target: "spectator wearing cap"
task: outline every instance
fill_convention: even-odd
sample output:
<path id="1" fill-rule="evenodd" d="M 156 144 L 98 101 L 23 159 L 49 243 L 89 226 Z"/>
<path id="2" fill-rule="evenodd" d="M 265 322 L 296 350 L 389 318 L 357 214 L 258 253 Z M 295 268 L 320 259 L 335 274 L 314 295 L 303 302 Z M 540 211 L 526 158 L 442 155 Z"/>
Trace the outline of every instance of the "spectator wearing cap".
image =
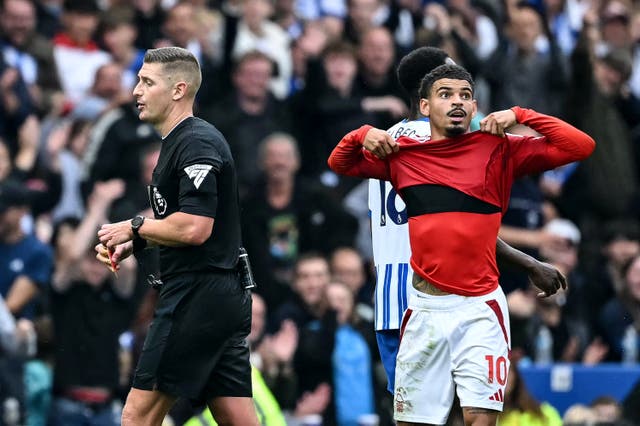
<path id="1" fill-rule="evenodd" d="M 15 182 L 5 182 L 0 185 L 0 295 L 5 298 L 9 311 L 16 317 L 24 316 L 30 318 L 34 313 L 34 302 L 43 285 L 48 285 L 52 269 L 52 253 L 50 247 L 41 242 L 33 235 L 26 235 L 21 224 L 22 218 L 29 212 L 28 192 Z"/>
<path id="2" fill-rule="evenodd" d="M 602 54 L 597 55 L 596 61 L 599 68 L 597 72 L 601 74 L 606 74 L 606 76 L 599 76 L 597 82 L 600 88 L 605 94 L 614 95 L 618 94 L 620 90 L 627 90 L 625 85 L 630 77 L 632 69 L 632 59 L 630 54 L 624 49 L 611 49 Z"/>
<path id="3" fill-rule="evenodd" d="M 581 233 L 577 226 L 569 220 L 561 218 L 556 218 L 549 221 L 543 228 L 544 232 L 556 237 L 541 245 L 539 253 L 542 260 L 551 264 L 559 270 L 567 279 L 568 289 L 554 301 L 538 300 L 539 307 L 543 309 L 554 302 L 560 308 L 551 307 L 551 309 L 559 309 L 570 333 L 565 349 L 561 356 L 562 361 L 580 361 L 591 364 L 600 362 L 606 354 L 606 349 L 599 340 L 594 341 L 592 329 L 590 321 L 593 316 L 588 307 L 588 291 L 586 277 L 580 266 L 579 255 L 579 248 L 581 240 Z"/>
<path id="4" fill-rule="evenodd" d="M 563 275 L 567 276 L 572 269 L 577 265 L 577 248 L 581 240 L 581 234 L 579 229 L 574 223 L 566 219 L 556 218 L 549 221 L 543 228 L 544 231 L 557 238 L 544 242 L 540 247 L 540 254 L 544 259 L 553 260 L 557 267 Z M 566 249 L 574 249 L 565 256 L 560 255 L 559 252 L 565 252 Z"/>

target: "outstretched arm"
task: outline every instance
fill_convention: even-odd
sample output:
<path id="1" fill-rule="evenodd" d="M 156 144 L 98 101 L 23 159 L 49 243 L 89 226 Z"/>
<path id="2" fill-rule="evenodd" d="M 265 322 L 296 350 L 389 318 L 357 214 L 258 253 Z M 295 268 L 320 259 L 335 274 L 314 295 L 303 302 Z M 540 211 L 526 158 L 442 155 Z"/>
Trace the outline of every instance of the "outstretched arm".
<path id="1" fill-rule="evenodd" d="M 523 124 L 530 127 L 546 137 L 547 141 L 547 151 L 545 155 L 553 168 L 576 161 L 580 161 L 589 157 L 595 148 L 595 142 L 590 136 L 578 129 L 562 120 L 555 117 L 538 113 L 532 110 L 513 106 L 512 110 L 515 113 L 518 123 Z"/>
<path id="2" fill-rule="evenodd" d="M 527 272 L 530 281 L 538 288 L 543 291 L 539 292 L 537 297 L 547 297 L 553 295 L 561 288 L 566 290 L 567 286 L 565 277 L 554 267 L 547 263 L 541 262 L 533 257 L 514 248 L 498 238 L 496 245 L 496 254 L 502 262 Z"/>
<path id="3" fill-rule="evenodd" d="M 481 120 L 480 125 L 482 131 L 500 136 L 505 136 L 505 130 L 516 124 L 521 124 L 527 126 L 541 134 L 544 138 L 532 138 L 520 139 L 512 145 L 512 158 L 516 167 L 515 172 L 516 177 L 548 170 L 569 163 L 583 160 L 590 156 L 595 148 L 595 141 L 587 134 L 558 118 L 515 106 L 508 110 L 498 111 L 490 114 Z"/>
<path id="4" fill-rule="evenodd" d="M 371 126 L 366 125 L 345 135 L 332 152 L 328 160 L 329 167 L 335 172 L 342 175 L 365 178 L 375 178 L 383 180 L 390 180 L 390 176 L 388 165 L 384 160 L 380 159 L 392 152 L 397 151 L 397 144 L 387 133 L 387 137 L 381 135 L 377 132 L 386 132 L 376 129 Z M 374 137 L 369 135 L 369 133 L 377 135 Z"/>

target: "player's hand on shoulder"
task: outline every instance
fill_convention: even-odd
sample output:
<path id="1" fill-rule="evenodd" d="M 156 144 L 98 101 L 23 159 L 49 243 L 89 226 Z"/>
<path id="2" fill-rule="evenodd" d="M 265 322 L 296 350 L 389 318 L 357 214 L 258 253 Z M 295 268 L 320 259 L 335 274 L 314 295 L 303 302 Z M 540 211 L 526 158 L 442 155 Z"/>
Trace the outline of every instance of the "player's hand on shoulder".
<path id="1" fill-rule="evenodd" d="M 490 113 L 480 121 L 480 131 L 502 137 L 504 136 L 507 129 L 517 124 L 516 115 L 512 110 L 509 109 Z"/>
<path id="2" fill-rule="evenodd" d="M 366 134 L 362 145 L 365 149 L 373 154 L 378 158 L 383 159 L 390 154 L 398 151 L 399 147 L 398 143 L 384 130 L 376 128 L 371 128 Z"/>

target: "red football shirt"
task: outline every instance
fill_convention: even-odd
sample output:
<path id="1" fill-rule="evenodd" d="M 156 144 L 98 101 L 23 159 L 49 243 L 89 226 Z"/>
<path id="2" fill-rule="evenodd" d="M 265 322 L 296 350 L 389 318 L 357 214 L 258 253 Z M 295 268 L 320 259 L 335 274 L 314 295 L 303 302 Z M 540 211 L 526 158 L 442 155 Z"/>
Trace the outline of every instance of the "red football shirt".
<path id="1" fill-rule="evenodd" d="M 556 118 L 517 107 L 513 107 L 518 123 L 525 124 L 544 136 L 538 137 L 509 135 L 500 137 L 480 132 L 473 132 L 454 138 L 423 142 L 405 138 L 399 138 L 400 150 L 381 161 L 362 148 L 361 142 L 371 126 L 365 126 L 345 136 L 336 147 L 329 158 L 329 166 L 338 173 L 356 177 L 390 180 L 407 205 L 409 216 L 409 236 L 412 253 L 411 264 L 415 272 L 443 291 L 468 296 L 476 296 L 489 293 L 497 287 L 499 273 L 496 263 L 495 248 L 502 215 L 507 208 L 512 183 L 515 178 L 549 169 L 588 157 L 595 147 L 593 139 L 579 130 Z"/>

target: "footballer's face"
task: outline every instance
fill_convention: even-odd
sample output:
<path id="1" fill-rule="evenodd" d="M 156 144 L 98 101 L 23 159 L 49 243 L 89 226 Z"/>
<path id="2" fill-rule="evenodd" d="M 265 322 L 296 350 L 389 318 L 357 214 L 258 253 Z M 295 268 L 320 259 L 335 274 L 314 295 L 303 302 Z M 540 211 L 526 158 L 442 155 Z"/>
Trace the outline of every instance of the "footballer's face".
<path id="1" fill-rule="evenodd" d="M 169 85 L 169 80 L 165 77 L 162 63 L 146 63 L 145 61 L 138 74 L 138 82 L 133 90 L 133 94 L 135 98 L 140 120 L 156 125 L 162 123 L 168 115 L 172 102 L 172 89 Z"/>
<path id="2" fill-rule="evenodd" d="M 476 112 L 477 108 L 476 102 L 473 98 L 473 89 L 471 85 L 468 81 L 448 78 L 444 78 L 435 81 L 427 99 L 421 99 L 420 106 L 420 110 L 423 115 L 429 117 L 433 139 L 454 137 L 468 132 L 471 121 Z"/>

